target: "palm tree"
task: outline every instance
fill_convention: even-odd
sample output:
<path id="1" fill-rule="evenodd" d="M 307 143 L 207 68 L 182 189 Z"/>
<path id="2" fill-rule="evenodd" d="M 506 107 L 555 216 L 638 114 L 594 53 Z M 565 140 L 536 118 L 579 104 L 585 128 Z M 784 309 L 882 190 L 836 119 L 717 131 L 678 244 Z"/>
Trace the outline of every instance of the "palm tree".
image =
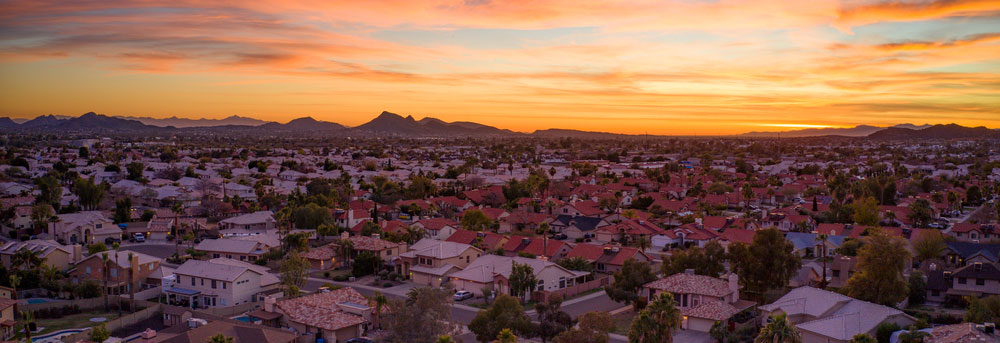
<path id="1" fill-rule="evenodd" d="M 900 343 L 920 343 L 924 342 L 925 337 L 929 337 L 932 336 L 928 333 L 923 331 L 919 331 L 916 326 L 911 326 L 910 330 L 901 333 L 898 338 Z"/>
<path id="2" fill-rule="evenodd" d="M 374 315 L 375 313 L 375 327 L 380 329 L 381 325 L 381 313 L 384 306 L 388 303 L 388 299 L 380 292 L 376 291 L 370 300 L 374 303 L 375 310 Z"/>
<path id="3" fill-rule="evenodd" d="M 232 337 L 228 337 L 220 333 L 210 338 L 209 343 L 234 343 L 234 338 Z"/>
<path id="4" fill-rule="evenodd" d="M 352 241 L 348 239 L 338 239 L 336 242 L 340 248 L 340 252 L 344 257 L 345 261 L 345 265 L 349 265 L 351 260 L 351 256 L 353 252 L 354 246 Z"/>
<path id="5" fill-rule="evenodd" d="M 676 306 L 674 299 L 669 293 L 662 293 L 633 319 L 628 332 L 628 339 L 629 343 L 650 343 L 673 342 L 673 332 L 680 327 L 681 321 L 681 312 Z"/>
<path id="6" fill-rule="evenodd" d="M 34 320 L 33 312 L 29 311 L 20 311 L 21 317 L 21 321 L 23 322 L 23 326 L 25 331 L 25 342 L 32 342 L 31 336 L 30 325 Z"/>
<path id="7" fill-rule="evenodd" d="M 128 256 L 129 262 L 130 260 L 130 267 L 128 271 L 128 286 L 130 298 L 130 312 L 135 312 L 135 301 L 134 292 L 135 288 L 134 277 L 135 279 L 134 271 L 137 267 L 131 265 L 131 261 L 133 260 L 133 253 L 129 251 Z"/>
<path id="8" fill-rule="evenodd" d="M 850 343 L 877 343 L 877 340 L 871 336 L 867 334 L 857 334 L 851 339 Z"/>
<path id="9" fill-rule="evenodd" d="M 406 242 L 410 245 L 414 244 L 417 241 L 424 238 L 429 237 L 429 232 L 425 229 L 421 227 L 410 225 L 405 228 L 405 234 L 404 232 Z"/>
<path id="10" fill-rule="evenodd" d="M 28 270 L 34 270 L 38 268 L 43 264 L 44 260 L 43 258 L 40 258 L 37 251 L 26 249 L 22 249 L 17 251 L 11 259 L 11 263 L 12 269 L 18 269 L 23 266 L 26 266 Z"/>
<path id="11" fill-rule="evenodd" d="M 826 244 L 828 240 L 828 235 L 823 233 L 819 233 L 815 238 L 820 247 L 819 257 L 822 263 L 822 278 L 820 282 L 820 288 L 825 289 L 827 282 L 827 265 L 828 259 L 827 248 Z"/>
<path id="12" fill-rule="evenodd" d="M 103 284 L 104 302 L 105 312 L 109 312 L 108 286 L 110 273 L 109 272 L 110 259 L 107 253 L 103 253 L 102 256 L 102 261 L 103 269 L 102 267 Z"/>
<path id="13" fill-rule="evenodd" d="M 754 343 L 801 343 L 802 340 L 799 334 L 787 320 L 785 314 L 780 314 L 771 318 L 771 322 L 764 327 L 754 341 Z"/>

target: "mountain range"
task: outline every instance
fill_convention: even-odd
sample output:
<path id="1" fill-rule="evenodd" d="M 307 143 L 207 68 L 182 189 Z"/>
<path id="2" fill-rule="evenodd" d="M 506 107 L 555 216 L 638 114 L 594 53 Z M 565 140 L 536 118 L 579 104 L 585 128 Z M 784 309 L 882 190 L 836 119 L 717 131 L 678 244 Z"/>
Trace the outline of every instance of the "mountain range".
<path id="1" fill-rule="evenodd" d="M 319 135 L 349 136 L 353 135 L 409 137 L 474 137 L 523 136 L 528 137 L 609 139 L 645 136 L 561 129 L 542 129 L 528 134 L 471 122 L 448 122 L 430 117 L 417 120 L 411 116 L 403 116 L 389 112 L 383 112 L 370 121 L 356 127 L 348 127 L 334 122 L 322 121 L 309 117 L 298 118 L 283 124 L 236 116 L 220 119 L 186 119 L 173 117 L 164 119 L 125 117 L 113 117 L 90 112 L 77 117 L 45 115 L 21 122 L 0 116 L 0 131 L 84 133 L 191 133 L 264 135 L 285 134 L 314 136 Z M 776 137 L 788 138 L 826 136 L 861 137 L 884 140 L 927 139 L 1000 139 L 1000 130 L 979 127 L 971 128 L 955 124 L 941 125 L 926 125 L 900 124 L 888 128 L 864 125 L 848 128 L 807 129 L 777 133 L 771 132 L 752 132 L 735 137 Z"/>
<path id="2" fill-rule="evenodd" d="M 742 134 L 741 136 L 752 137 L 783 137 L 787 138 L 800 137 L 831 136 L 861 137 L 868 136 L 876 132 L 886 129 L 888 127 L 882 127 L 866 125 L 860 125 L 850 128 L 812 128 L 797 130 L 777 132 L 763 132 L 755 131 Z M 916 125 L 908 124 L 897 124 L 888 128 L 903 128 L 907 129 L 918 130 L 932 126 L 928 124 L 920 125 Z"/>

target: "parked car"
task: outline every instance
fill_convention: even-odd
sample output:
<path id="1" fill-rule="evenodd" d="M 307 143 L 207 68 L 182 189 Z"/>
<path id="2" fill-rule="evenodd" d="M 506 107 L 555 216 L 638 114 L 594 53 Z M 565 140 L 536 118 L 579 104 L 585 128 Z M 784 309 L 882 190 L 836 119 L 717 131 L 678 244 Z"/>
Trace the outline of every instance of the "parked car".
<path id="1" fill-rule="evenodd" d="M 347 340 L 346 343 L 373 343 L 374 341 L 373 339 L 366 337 L 358 337 Z"/>
<path id="2" fill-rule="evenodd" d="M 473 294 L 471 292 L 467 291 L 457 291 L 454 296 L 454 300 L 456 301 L 460 301 L 473 298 Z"/>
<path id="3" fill-rule="evenodd" d="M 115 243 L 121 243 L 121 238 L 117 239 L 113 237 L 109 237 L 105 239 L 105 244 L 109 246 L 113 245 Z"/>
<path id="4" fill-rule="evenodd" d="M 146 239 L 143 233 L 136 233 L 134 236 L 135 241 L 138 242 L 144 242 Z"/>

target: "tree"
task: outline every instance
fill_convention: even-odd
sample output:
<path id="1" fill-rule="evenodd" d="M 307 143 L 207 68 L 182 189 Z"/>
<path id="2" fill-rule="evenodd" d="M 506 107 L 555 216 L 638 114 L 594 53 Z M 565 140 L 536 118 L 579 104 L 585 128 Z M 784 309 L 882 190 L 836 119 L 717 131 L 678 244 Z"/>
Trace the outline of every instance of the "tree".
<path id="1" fill-rule="evenodd" d="M 39 203 L 49 204 L 54 207 L 60 206 L 59 205 L 62 194 L 62 188 L 58 178 L 51 174 L 47 174 L 41 177 L 36 178 L 34 182 L 40 193 L 36 200 Z"/>
<path id="2" fill-rule="evenodd" d="M 867 334 L 857 334 L 851 339 L 850 343 L 878 343 L 876 339 L 871 336 Z"/>
<path id="3" fill-rule="evenodd" d="M 330 209 L 325 207 L 322 207 L 314 203 L 310 203 L 304 206 L 296 208 L 291 215 L 291 220 L 297 229 L 315 229 L 319 226 L 333 221 L 332 215 Z"/>
<path id="4" fill-rule="evenodd" d="M 89 336 L 89 340 L 95 342 L 103 342 L 109 338 L 110 338 L 110 333 L 107 329 L 105 324 L 102 324 L 91 329 Z"/>
<path id="5" fill-rule="evenodd" d="M 98 242 L 94 244 L 87 245 L 88 253 L 91 255 L 108 250 L 107 246 L 102 242 Z"/>
<path id="6" fill-rule="evenodd" d="M 854 209 L 853 219 L 856 223 L 867 226 L 872 226 L 877 225 L 879 221 L 878 204 L 877 200 L 871 197 L 866 197 L 858 201 L 856 201 L 850 206 Z"/>
<path id="7" fill-rule="evenodd" d="M 908 293 L 908 286 L 903 274 L 908 253 L 902 240 L 891 237 L 879 229 L 870 230 L 869 242 L 859 250 L 858 261 L 858 270 L 848 281 L 844 287 L 847 295 L 859 299 L 892 307 L 907 297 Z"/>
<path id="8" fill-rule="evenodd" d="M 553 343 L 607 343 L 609 338 L 608 333 L 615 329 L 615 323 L 611 316 L 606 312 L 601 312 L 593 311 L 584 314 L 578 318 L 579 323 L 577 328 L 572 328 L 561 333 L 553 339 Z"/>
<path id="9" fill-rule="evenodd" d="M 465 211 L 461 219 L 461 224 L 464 229 L 475 231 L 482 231 L 491 227 L 493 222 L 484 212 L 478 209 L 472 209 Z"/>
<path id="10" fill-rule="evenodd" d="M 113 220 L 116 224 L 117 223 L 131 222 L 131 211 L 132 203 L 131 198 L 125 197 L 120 199 L 116 200 L 116 205 Z"/>
<path id="11" fill-rule="evenodd" d="M 968 188 L 966 192 L 966 201 L 973 205 L 980 205 L 982 202 L 983 194 L 981 188 L 977 186 L 973 185 Z"/>
<path id="12" fill-rule="evenodd" d="M 11 269 L 20 270 L 38 270 L 44 262 L 45 258 L 40 257 L 39 252 L 35 250 L 23 249 L 19 249 L 11 258 Z"/>
<path id="13" fill-rule="evenodd" d="M 918 199 L 909 206 L 909 210 L 908 219 L 912 221 L 916 227 L 927 227 L 933 218 L 932 214 L 933 212 L 931 205 L 926 199 Z"/>
<path id="14" fill-rule="evenodd" d="M 750 245 L 736 243 L 730 246 L 728 258 L 730 262 L 730 267 L 738 276 L 746 292 L 756 295 L 763 302 L 767 291 L 787 286 L 789 279 L 801 268 L 801 259 L 793 253 L 794 245 L 785 239 L 777 229 L 772 229 L 758 231 Z"/>
<path id="15" fill-rule="evenodd" d="M 102 262 L 102 274 L 104 285 L 102 292 L 104 296 L 104 302 L 105 312 L 109 312 L 110 310 L 108 295 L 108 284 L 110 276 L 110 268 L 111 260 L 107 252 L 103 253 L 101 258 Z"/>
<path id="16" fill-rule="evenodd" d="M 580 271 L 593 272 L 593 265 L 583 257 L 575 256 L 561 259 L 556 263 L 564 268 L 575 271 Z"/>
<path id="17" fill-rule="evenodd" d="M 672 295 L 668 293 L 662 293 L 634 318 L 630 326 L 628 333 L 628 339 L 629 343 L 648 343 L 673 342 L 673 332 L 680 327 L 681 321 L 681 312 L 676 306 Z"/>
<path id="18" fill-rule="evenodd" d="M 297 293 L 297 290 L 304 286 L 308 271 L 309 266 L 307 261 L 299 256 L 296 250 L 292 250 L 290 253 L 286 254 L 285 259 L 283 259 L 280 267 L 281 275 L 280 275 L 282 284 L 289 290 L 294 290 L 289 293 Z"/>
<path id="19" fill-rule="evenodd" d="M 909 278 L 909 290 L 908 303 L 912 305 L 917 305 L 925 303 L 927 282 L 922 272 L 918 270 L 911 271 Z"/>
<path id="20" fill-rule="evenodd" d="M 946 246 L 943 236 L 935 232 L 929 232 L 921 235 L 916 239 L 912 243 L 915 258 L 921 262 L 933 259 L 938 258 L 942 255 L 947 247 Z"/>
<path id="21" fill-rule="evenodd" d="M 506 295 L 500 295 L 488 309 L 479 311 L 475 317 L 468 326 L 469 330 L 475 334 L 478 341 L 483 342 L 489 341 L 498 336 L 503 329 L 510 329 L 523 336 L 532 336 L 535 330 L 534 325 L 529 317 L 525 314 L 519 301 L 513 297 Z"/>
<path id="22" fill-rule="evenodd" d="M 374 310 L 374 325 L 377 329 L 381 327 L 381 321 L 382 311 L 388 302 L 388 298 L 380 292 L 376 291 L 373 295 L 371 299 L 375 306 Z"/>
<path id="23" fill-rule="evenodd" d="M 973 323 L 995 322 L 1000 320 L 1000 296 L 994 295 L 984 298 L 966 297 L 965 300 L 970 304 L 965 314 L 965 321 Z"/>
<path id="24" fill-rule="evenodd" d="M 932 336 L 928 332 L 919 331 L 918 327 L 914 325 L 910 327 L 910 329 L 901 333 L 898 337 L 898 343 L 923 343 L 926 337 Z"/>
<path id="25" fill-rule="evenodd" d="M 802 340 L 799 334 L 787 320 L 785 314 L 780 314 L 771 318 L 773 320 L 763 328 L 761 330 L 754 342 L 757 343 L 801 343 Z"/>
<path id="26" fill-rule="evenodd" d="M 140 162 L 133 162 L 126 165 L 127 175 L 126 179 L 130 180 L 142 182 L 143 180 L 143 171 L 145 170 L 145 166 Z"/>
<path id="27" fill-rule="evenodd" d="M 234 343 L 234 339 L 235 338 L 226 336 L 220 333 L 210 338 L 209 343 Z"/>
<path id="28" fill-rule="evenodd" d="M 497 343 L 518 343 L 518 337 L 513 333 L 511 329 L 507 328 L 503 328 L 500 332 L 497 337 L 498 338 L 492 342 Z"/>
<path id="29" fill-rule="evenodd" d="M 409 291 L 405 300 L 389 299 L 387 315 L 383 322 L 385 329 L 379 342 L 394 343 L 435 343 L 441 335 L 452 337 L 461 333 L 459 327 L 452 323 L 451 315 L 453 299 L 453 291 L 447 289 L 426 287 L 424 288 L 415 288 Z"/>
<path id="30" fill-rule="evenodd" d="M 656 279 L 648 263 L 641 262 L 633 258 L 629 258 L 623 264 L 622 268 L 613 274 L 614 280 L 606 290 L 609 297 L 617 302 L 629 302 L 633 303 L 635 309 L 638 310 L 639 298 L 639 292 L 642 286 Z"/>
<path id="31" fill-rule="evenodd" d="M 534 269 L 528 264 L 520 264 L 512 261 L 512 269 L 509 281 L 509 285 L 512 295 L 519 298 L 524 297 L 526 302 L 531 292 L 537 285 L 538 281 L 534 273 Z"/>
<path id="32" fill-rule="evenodd" d="M 552 294 L 545 302 L 536 304 L 535 308 L 539 322 L 537 330 L 537 334 L 544 343 L 567 330 L 573 326 L 573 320 L 568 313 L 561 310 L 561 306 L 563 299 L 559 294 Z"/>
<path id="33" fill-rule="evenodd" d="M 77 178 L 73 185 L 73 191 L 78 196 L 81 207 L 85 210 L 96 210 L 102 199 L 105 191 L 105 188 L 101 185 L 95 184 L 93 178 L 86 179 L 84 178 Z"/>
<path id="34" fill-rule="evenodd" d="M 31 213 L 34 229 L 37 232 L 46 230 L 50 219 L 54 215 L 54 210 L 52 206 L 46 203 L 40 203 L 32 206 L 32 215 Z"/>
<path id="35" fill-rule="evenodd" d="M 828 235 L 824 233 L 818 233 L 815 239 L 818 244 L 819 244 L 821 251 L 817 253 L 818 256 L 822 263 L 822 274 L 820 284 L 820 289 L 825 289 L 827 284 L 827 264 L 830 258 L 827 249 Z"/>
<path id="36" fill-rule="evenodd" d="M 688 269 L 693 269 L 696 274 L 717 277 L 725 270 L 724 262 L 726 257 L 725 250 L 718 242 L 712 241 L 706 245 L 704 249 L 697 247 L 691 247 L 687 249 L 673 252 L 669 257 L 664 257 L 664 261 L 661 267 L 661 272 L 667 276 L 684 272 Z"/>
<path id="37" fill-rule="evenodd" d="M 357 255 L 352 264 L 352 276 L 358 277 L 373 274 L 377 272 L 381 268 L 382 260 L 378 255 L 371 251 L 363 251 Z"/>

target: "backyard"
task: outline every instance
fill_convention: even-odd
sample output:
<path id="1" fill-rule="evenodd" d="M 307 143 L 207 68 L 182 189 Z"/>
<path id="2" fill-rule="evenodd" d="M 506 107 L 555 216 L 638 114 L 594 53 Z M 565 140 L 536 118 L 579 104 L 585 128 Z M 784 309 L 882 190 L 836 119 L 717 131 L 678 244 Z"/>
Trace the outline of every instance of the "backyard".
<path id="1" fill-rule="evenodd" d="M 91 318 L 102 317 L 109 321 L 119 318 L 117 311 L 112 311 L 108 313 L 103 312 L 103 309 L 96 309 L 92 310 L 87 310 L 81 313 L 62 316 L 58 318 L 44 319 L 35 319 L 36 327 L 43 328 L 40 332 L 32 333 L 33 337 L 47 334 L 53 332 L 66 329 L 85 328 L 99 325 L 100 323 L 91 321 Z M 20 339 L 24 338 L 24 326 L 19 322 L 15 338 Z M 123 314 L 129 314 L 126 310 Z"/>

